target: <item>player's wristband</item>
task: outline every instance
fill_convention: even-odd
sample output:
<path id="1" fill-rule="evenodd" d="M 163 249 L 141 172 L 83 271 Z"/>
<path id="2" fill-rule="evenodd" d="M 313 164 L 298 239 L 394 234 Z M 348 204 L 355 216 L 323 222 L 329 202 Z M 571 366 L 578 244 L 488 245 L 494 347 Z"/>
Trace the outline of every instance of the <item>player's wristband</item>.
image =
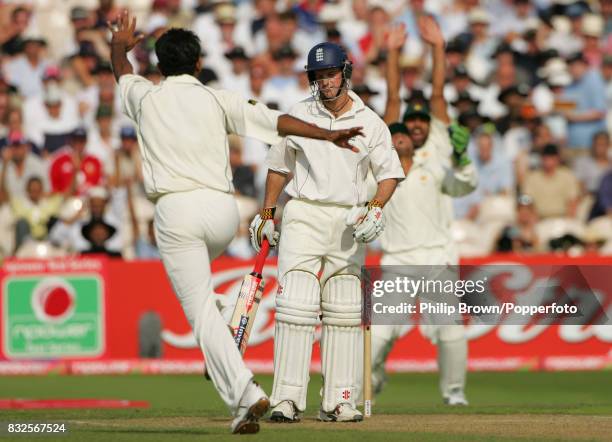
<path id="1" fill-rule="evenodd" d="M 276 211 L 276 207 L 272 207 L 268 208 L 263 208 L 260 213 L 261 218 L 264 220 L 270 220 L 274 219 L 275 211 Z"/>
<path id="2" fill-rule="evenodd" d="M 370 209 L 374 207 L 378 207 L 382 209 L 383 207 L 383 203 L 378 200 L 374 199 L 367 204 L 368 209 Z"/>

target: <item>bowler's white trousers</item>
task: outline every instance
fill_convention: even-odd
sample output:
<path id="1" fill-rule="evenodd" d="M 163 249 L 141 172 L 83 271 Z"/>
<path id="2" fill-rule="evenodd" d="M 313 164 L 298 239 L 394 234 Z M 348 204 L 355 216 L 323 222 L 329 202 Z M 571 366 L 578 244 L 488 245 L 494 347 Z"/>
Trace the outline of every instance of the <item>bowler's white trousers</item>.
<path id="1" fill-rule="evenodd" d="M 222 253 L 237 231 L 239 218 L 236 204 L 233 195 L 210 189 L 198 189 L 192 191 L 171 193 L 163 196 L 157 201 L 155 208 L 155 230 L 158 247 L 167 273 L 187 319 L 192 328 L 195 338 L 205 357 L 207 369 L 211 379 L 223 400 L 234 413 L 253 374 L 245 365 L 227 326 L 215 304 L 211 279 L 210 262 Z"/>

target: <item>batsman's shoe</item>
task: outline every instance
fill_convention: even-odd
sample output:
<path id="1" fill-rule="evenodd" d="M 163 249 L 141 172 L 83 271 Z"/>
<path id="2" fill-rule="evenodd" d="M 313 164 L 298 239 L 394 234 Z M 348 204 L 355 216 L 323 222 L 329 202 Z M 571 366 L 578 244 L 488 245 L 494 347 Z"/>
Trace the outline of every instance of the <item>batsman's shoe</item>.
<path id="1" fill-rule="evenodd" d="M 444 397 L 444 404 L 452 406 L 465 406 L 469 405 L 464 393 L 463 389 L 459 388 L 455 388 L 450 391 L 449 395 Z"/>
<path id="2" fill-rule="evenodd" d="M 319 416 L 319 420 L 325 422 L 358 422 L 363 420 L 363 414 L 358 410 L 354 408 L 348 403 L 339 403 L 333 411 L 329 412 L 323 411 L 325 410 L 320 410 Z"/>
<path id="3" fill-rule="evenodd" d="M 268 411 L 270 404 L 268 397 L 258 384 L 252 381 L 247 388 L 241 399 L 236 413 L 236 417 L 231 424 L 231 430 L 233 434 L 247 434 L 256 433 L 260 430 L 258 420 Z"/>
<path id="4" fill-rule="evenodd" d="M 295 423 L 300 421 L 300 414 L 293 402 L 294 401 L 286 400 L 281 402 L 272 409 L 270 417 L 270 421 L 278 423 Z"/>

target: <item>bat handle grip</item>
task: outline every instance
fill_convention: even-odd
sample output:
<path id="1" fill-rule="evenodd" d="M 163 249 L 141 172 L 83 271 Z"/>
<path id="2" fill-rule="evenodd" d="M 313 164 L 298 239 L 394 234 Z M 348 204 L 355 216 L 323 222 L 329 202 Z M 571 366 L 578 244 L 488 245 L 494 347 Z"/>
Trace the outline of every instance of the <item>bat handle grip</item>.
<path id="1" fill-rule="evenodd" d="M 254 268 L 254 272 L 258 274 L 262 274 L 263 267 L 270 250 L 270 245 L 268 240 L 265 237 L 262 242 L 261 250 L 256 257 L 255 265 Z"/>

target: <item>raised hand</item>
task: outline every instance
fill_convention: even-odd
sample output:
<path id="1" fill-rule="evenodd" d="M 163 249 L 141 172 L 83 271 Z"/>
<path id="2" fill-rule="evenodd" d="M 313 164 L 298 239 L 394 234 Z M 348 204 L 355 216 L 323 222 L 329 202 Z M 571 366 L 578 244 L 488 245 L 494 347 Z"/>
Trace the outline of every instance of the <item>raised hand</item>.
<path id="1" fill-rule="evenodd" d="M 364 136 L 364 134 L 361 127 L 354 127 L 349 129 L 336 130 L 330 131 L 330 136 L 329 134 L 328 140 L 340 147 L 352 150 L 354 152 L 359 152 L 359 149 L 351 144 L 351 139 L 357 136 Z"/>
<path id="2" fill-rule="evenodd" d="M 425 15 L 418 17 L 418 26 L 420 35 L 423 40 L 427 43 L 433 46 L 443 46 L 445 43 L 444 38 L 439 26 L 433 17 Z"/>
<path id="3" fill-rule="evenodd" d="M 127 53 L 133 48 L 145 37 L 142 35 L 135 35 L 136 23 L 136 17 L 131 17 L 129 12 L 126 8 L 119 16 L 117 21 L 114 25 L 107 21 L 107 25 L 112 34 L 111 44 L 116 44 L 125 45 Z"/>
<path id="4" fill-rule="evenodd" d="M 407 39 L 407 35 L 404 24 L 402 23 L 391 26 L 388 33 L 385 46 L 388 51 L 398 50 L 402 48 L 405 43 Z"/>

